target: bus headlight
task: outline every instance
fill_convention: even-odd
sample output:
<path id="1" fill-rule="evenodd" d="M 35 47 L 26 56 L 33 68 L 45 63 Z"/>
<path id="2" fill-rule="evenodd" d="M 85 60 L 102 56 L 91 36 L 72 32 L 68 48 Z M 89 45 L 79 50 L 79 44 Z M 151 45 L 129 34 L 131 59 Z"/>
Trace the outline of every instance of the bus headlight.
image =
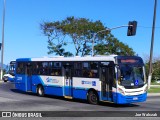
<path id="1" fill-rule="evenodd" d="M 147 86 L 144 88 L 144 92 L 147 92 L 148 91 L 148 87 Z"/>
<path id="2" fill-rule="evenodd" d="M 124 91 L 120 88 L 118 88 L 119 93 L 123 94 L 124 95 L 125 95 Z"/>

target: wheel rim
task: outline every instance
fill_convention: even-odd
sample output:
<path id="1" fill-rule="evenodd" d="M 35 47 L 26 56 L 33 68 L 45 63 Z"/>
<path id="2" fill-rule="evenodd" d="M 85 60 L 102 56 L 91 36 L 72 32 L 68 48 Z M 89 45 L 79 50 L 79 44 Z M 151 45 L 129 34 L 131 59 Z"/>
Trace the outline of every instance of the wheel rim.
<path id="1" fill-rule="evenodd" d="M 89 97 L 89 99 L 90 103 L 95 104 L 97 104 L 97 99 L 98 101 L 97 96 L 94 92 L 90 92 Z"/>
<path id="2" fill-rule="evenodd" d="M 38 94 L 39 96 L 43 96 L 43 89 L 40 85 L 40 87 L 38 87 Z"/>
<path id="3" fill-rule="evenodd" d="M 39 95 L 42 95 L 42 89 L 41 86 L 38 90 Z"/>

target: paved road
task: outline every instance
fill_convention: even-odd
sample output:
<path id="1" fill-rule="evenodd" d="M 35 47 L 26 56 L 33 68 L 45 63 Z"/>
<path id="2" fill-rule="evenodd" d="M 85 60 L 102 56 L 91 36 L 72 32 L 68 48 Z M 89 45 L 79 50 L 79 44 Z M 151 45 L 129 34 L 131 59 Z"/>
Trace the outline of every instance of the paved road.
<path id="1" fill-rule="evenodd" d="M 50 96 L 42 97 L 38 97 L 38 96 L 34 94 L 24 93 L 15 89 L 13 84 L 8 82 L 6 83 L 1 82 L 0 85 L 0 110 L 3 111 L 52 111 L 63 111 L 59 113 L 58 112 L 54 113 L 51 113 L 57 116 L 65 116 L 66 111 L 75 111 L 73 112 L 69 112 L 69 116 L 75 116 L 75 114 L 79 114 L 79 116 L 84 116 L 84 114 L 88 115 L 89 116 L 96 116 L 93 118 L 96 119 L 95 117 L 99 117 L 103 120 L 102 116 L 105 115 L 98 112 L 93 113 L 89 112 L 83 112 L 86 111 L 102 111 L 102 113 L 107 112 L 108 110 L 107 114 L 114 115 L 110 112 L 109 111 L 113 111 L 116 113 L 115 115 L 122 114 L 125 116 L 130 113 L 133 117 L 133 113 L 129 112 L 128 114 L 127 111 L 134 111 L 134 114 L 136 113 L 140 113 L 140 114 L 144 111 L 153 111 L 153 113 L 155 113 L 160 110 L 160 96 L 149 96 L 146 102 L 142 103 L 138 103 L 129 105 L 119 105 L 108 103 L 100 103 L 100 105 L 93 105 L 89 104 L 85 101 L 77 100 L 67 100 L 61 97 Z M 129 120 L 135 118 L 126 118 Z M 48 112 L 47 113 L 43 113 L 47 115 L 50 113 Z M 75 112 L 77 111 L 83 111 L 81 112 Z M 149 112 L 143 112 L 146 114 Z M 123 112 L 121 114 L 121 111 L 125 111 Z M 116 117 L 115 119 L 120 119 Z M 147 119 L 149 120 L 149 118 L 145 118 Z M 56 118 L 59 119 L 59 118 L 60 117 Z M 113 119 L 113 117 L 110 118 Z M 157 119 L 159 118 L 154 118 Z"/>

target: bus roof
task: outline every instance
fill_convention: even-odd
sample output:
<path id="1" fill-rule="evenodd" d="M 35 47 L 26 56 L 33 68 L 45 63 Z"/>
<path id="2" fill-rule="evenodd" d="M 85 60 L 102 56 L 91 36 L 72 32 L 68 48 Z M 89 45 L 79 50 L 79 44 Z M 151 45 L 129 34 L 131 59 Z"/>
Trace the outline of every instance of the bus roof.
<path id="1" fill-rule="evenodd" d="M 61 56 L 49 57 L 35 58 L 20 58 L 16 59 L 17 63 L 19 61 L 25 61 L 23 62 L 28 61 L 114 61 L 115 63 L 115 56 L 118 56 L 116 55 L 110 55 L 108 56 L 98 56 L 90 57 L 92 56 L 81 57 L 77 56 L 73 57 L 65 57 Z"/>
<path id="2" fill-rule="evenodd" d="M 134 59 L 142 60 L 141 61 L 143 64 L 143 61 L 141 57 L 137 56 L 123 56 L 113 55 L 110 55 L 106 56 L 93 56 L 95 57 L 90 56 L 82 57 L 78 56 L 72 57 L 67 57 L 59 56 L 49 57 L 33 58 L 20 58 L 16 59 L 17 63 L 19 61 L 25 62 L 32 61 L 114 61 L 112 62 L 117 63 L 117 60 L 120 59 L 124 60 L 125 59 L 131 59 L 129 60 Z"/>

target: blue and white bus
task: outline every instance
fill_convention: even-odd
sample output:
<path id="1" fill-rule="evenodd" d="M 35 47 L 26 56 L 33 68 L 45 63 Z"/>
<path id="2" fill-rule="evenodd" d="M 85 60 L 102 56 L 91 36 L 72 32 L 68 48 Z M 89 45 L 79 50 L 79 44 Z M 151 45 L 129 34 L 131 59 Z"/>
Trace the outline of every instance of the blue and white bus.
<path id="1" fill-rule="evenodd" d="M 10 61 L 10 63 L 8 67 L 7 73 L 3 75 L 3 78 L 2 78 L 4 82 L 11 81 L 9 82 L 14 82 L 15 74 L 15 66 L 16 62 L 17 61 L 14 60 Z"/>
<path id="2" fill-rule="evenodd" d="M 127 104 L 137 102 L 142 102 L 146 101 L 147 95 L 147 84 L 145 75 L 145 71 L 144 64 L 142 58 L 135 56 L 123 56 L 112 55 L 108 56 L 104 56 L 84 57 L 62 57 L 40 58 L 20 58 L 16 60 L 16 67 L 15 84 L 15 88 L 27 92 L 31 92 L 36 93 L 40 96 L 44 96 L 46 94 L 50 95 L 63 96 L 69 99 L 75 98 L 88 100 L 89 103 L 93 104 L 97 104 L 99 101 L 110 102 L 118 104 Z"/>

